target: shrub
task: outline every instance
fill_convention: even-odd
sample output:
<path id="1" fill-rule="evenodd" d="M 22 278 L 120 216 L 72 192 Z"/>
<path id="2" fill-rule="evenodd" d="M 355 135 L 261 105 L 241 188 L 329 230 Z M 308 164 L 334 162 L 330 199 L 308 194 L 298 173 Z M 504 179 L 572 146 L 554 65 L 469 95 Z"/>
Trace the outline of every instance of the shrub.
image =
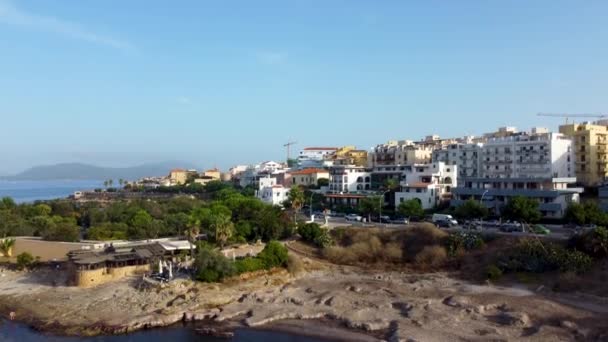
<path id="1" fill-rule="evenodd" d="M 287 248 L 277 241 L 270 241 L 261 253 L 259 253 L 257 257 L 262 261 L 267 269 L 275 267 L 283 267 L 287 265 L 288 253 Z"/>
<path id="2" fill-rule="evenodd" d="M 234 262 L 234 265 L 237 273 L 240 274 L 250 272 L 254 272 L 260 270 L 265 269 L 265 264 L 261 259 L 257 258 L 247 257 L 248 258 L 239 259 Z"/>
<path id="3" fill-rule="evenodd" d="M 575 248 L 588 254 L 596 258 L 603 258 L 608 257 L 608 230 L 602 226 L 587 232 L 582 235 L 573 237 L 570 242 L 570 246 Z"/>
<path id="4" fill-rule="evenodd" d="M 35 259 L 34 258 L 31 254 L 27 252 L 22 252 L 24 253 L 19 254 L 16 259 L 18 269 L 23 270 L 21 269 L 29 268 L 33 264 Z"/>
<path id="5" fill-rule="evenodd" d="M 446 248 L 449 255 L 452 256 L 456 255 L 458 251 L 463 250 L 467 251 L 481 248 L 484 244 L 484 241 L 480 234 L 472 232 L 456 232 L 448 236 L 446 240 Z"/>
<path id="6" fill-rule="evenodd" d="M 298 232 L 304 241 L 311 243 L 321 248 L 327 247 L 332 244 L 332 240 L 327 231 L 316 223 L 308 223 L 304 224 L 301 224 L 298 229 Z"/>
<path id="7" fill-rule="evenodd" d="M 505 255 L 500 258 L 500 266 L 504 271 L 519 272 L 521 271 L 526 272 L 540 273 L 550 271 L 559 270 L 563 272 L 568 272 L 583 273 L 591 267 L 592 263 L 592 259 L 586 254 L 575 250 L 572 251 L 551 243 L 544 244 L 540 241 L 535 239 L 522 241 Z"/>
<path id="8" fill-rule="evenodd" d="M 415 261 L 416 256 L 427 246 L 444 245 L 444 242 L 448 235 L 449 234 L 430 224 L 424 223 L 415 226 L 407 230 L 403 238 L 404 252 L 404 256 L 407 261 Z"/>
<path id="9" fill-rule="evenodd" d="M 292 254 L 288 254 L 287 268 L 290 274 L 294 276 L 304 271 L 304 265 L 302 261 L 298 256 Z"/>
<path id="10" fill-rule="evenodd" d="M 399 243 L 393 242 L 389 242 L 391 243 L 386 244 L 384 248 L 384 254 L 386 257 L 387 261 L 398 262 L 402 261 L 403 257 L 403 252 L 401 247 Z"/>
<path id="11" fill-rule="evenodd" d="M 425 266 L 436 266 L 440 265 L 444 263 L 447 257 L 447 253 L 444 247 L 438 246 L 425 246 L 420 252 L 416 254 L 415 258 L 415 262 L 420 265 Z"/>
<path id="12" fill-rule="evenodd" d="M 486 275 L 487 279 L 492 280 L 497 280 L 501 278 L 503 273 L 501 269 L 497 266 L 493 264 L 491 265 L 489 265 L 486 269 Z"/>
<path id="13" fill-rule="evenodd" d="M 209 248 L 200 245 L 204 248 L 198 248 L 198 253 L 195 259 L 194 264 L 196 271 L 195 278 L 200 281 L 207 282 L 217 282 L 222 280 L 227 277 L 234 275 L 236 271 L 234 264 L 220 253 Z"/>

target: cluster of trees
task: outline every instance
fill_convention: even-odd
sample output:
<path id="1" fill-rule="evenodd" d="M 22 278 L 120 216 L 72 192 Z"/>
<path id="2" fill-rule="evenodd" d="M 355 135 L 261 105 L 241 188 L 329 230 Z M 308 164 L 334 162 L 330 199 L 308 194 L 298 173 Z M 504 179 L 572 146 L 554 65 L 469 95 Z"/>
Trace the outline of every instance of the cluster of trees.
<path id="1" fill-rule="evenodd" d="M 567 222 L 581 225 L 586 224 L 594 224 L 600 226 L 608 226 L 608 214 L 603 211 L 595 202 L 587 202 L 583 204 L 573 203 L 568 207 L 565 216 Z"/>
<path id="2" fill-rule="evenodd" d="M 78 241 L 81 237 L 93 240 L 144 239 L 171 236 L 190 236 L 193 240 L 200 234 L 207 234 L 210 240 L 222 246 L 230 242 L 255 241 L 259 239 L 266 241 L 289 237 L 294 233 L 295 227 L 288 214 L 277 207 L 274 207 L 229 186 L 212 184 L 206 191 L 211 200 L 207 201 L 185 197 L 175 197 L 170 199 L 152 200 L 117 201 L 110 203 L 89 202 L 83 204 L 62 200 L 31 204 L 15 204 L 9 197 L 0 201 L 0 236 L 40 236 L 48 240 L 69 241 Z"/>
<path id="3" fill-rule="evenodd" d="M 78 241 L 80 237 L 80 228 L 78 224 L 78 216 L 70 204 L 58 201 L 48 203 L 26 204 L 17 205 L 12 199 L 7 197 L 0 200 L 0 236 L 40 236 L 48 240 L 65 241 Z"/>

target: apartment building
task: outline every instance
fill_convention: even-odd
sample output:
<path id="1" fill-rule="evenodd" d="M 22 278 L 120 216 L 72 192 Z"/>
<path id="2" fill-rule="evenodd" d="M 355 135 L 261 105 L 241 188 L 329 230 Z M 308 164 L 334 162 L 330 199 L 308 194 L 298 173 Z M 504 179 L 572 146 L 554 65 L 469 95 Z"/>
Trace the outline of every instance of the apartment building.
<path id="1" fill-rule="evenodd" d="M 458 165 L 448 165 L 442 162 L 436 162 L 438 163 L 420 164 L 405 166 L 400 177 L 400 190 L 395 193 L 394 203 L 396 207 L 401 203 L 410 200 L 415 199 L 419 201 L 424 209 L 429 209 L 438 205 L 442 202 L 448 202 L 451 198 L 451 189 L 457 186 Z"/>
<path id="2" fill-rule="evenodd" d="M 481 159 L 479 157 L 484 143 L 453 143 L 440 150 L 434 150 L 432 157 L 432 163 L 444 162 L 447 165 L 456 165 L 458 168 L 458 173 L 457 178 L 472 177 L 479 177 L 481 168 L 480 163 Z"/>
<path id="3" fill-rule="evenodd" d="M 575 166 L 574 172 L 578 181 L 585 186 L 590 187 L 594 187 L 602 185 L 608 175 L 608 122 L 604 120 L 593 123 L 571 124 L 563 125 L 559 127 L 559 132 L 573 139 L 573 143 Z"/>
<path id="4" fill-rule="evenodd" d="M 350 165 L 346 166 L 338 165 L 334 165 L 329 170 L 329 191 L 332 193 L 358 193 L 371 190 L 371 172 L 367 168 L 359 166 Z"/>
<path id="5" fill-rule="evenodd" d="M 329 159 L 329 156 L 335 153 L 339 149 L 334 147 L 308 147 L 301 150 L 297 159 L 298 168 L 319 168 L 325 166 L 324 164 L 325 160 Z"/>
<path id="6" fill-rule="evenodd" d="M 327 157 L 331 160 L 331 165 L 344 165 L 367 166 L 368 152 L 364 150 L 359 150 L 354 146 L 345 146 L 340 148 L 332 154 Z"/>
<path id="7" fill-rule="evenodd" d="M 288 173 L 291 175 L 291 184 L 296 185 L 309 187 L 310 186 L 317 186 L 319 179 L 325 179 L 329 180 L 329 171 L 324 169 L 314 168 L 308 168 L 302 170 L 292 171 Z"/>
<path id="8" fill-rule="evenodd" d="M 528 132 L 517 132 L 513 129 L 503 129 L 492 137 L 488 137 L 483 145 L 479 145 L 477 156 L 479 160 L 477 176 L 459 176 L 459 186 L 453 190 L 454 199 L 452 205 L 457 206 L 469 199 L 482 201 L 487 207 L 498 213 L 511 197 L 520 196 L 532 198 L 540 201 L 540 210 L 545 217 L 552 218 L 559 218 L 563 216 L 568 205 L 573 202 L 578 202 L 582 189 L 569 187 L 576 183 L 572 143 L 571 138 L 559 133 L 552 133 L 542 128 L 536 128 Z"/>
<path id="9" fill-rule="evenodd" d="M 273 205 L 282 205 L 284 201 L 288 199 L 288 195 L 290 190 L 289 188 L 277 183 L 277 179 L 273 177 L 267 176 L 259 179 L 258 185 L 258 189 L 256 192 L 256 197 L 266 203 Z"/>
<path id="10" fill-rule="evenodd" d="M 186 183 L 188 181 L 189 177 L 196 175 L 196 170 L 173 169 L 172 169 L 170 172 L 169 177 L 169 184 L 172 185 L 182 185 Z"/>
<path id="11" fill-rule="evenodd" d="M 390 141 L 385 144 L 381 144 L 374 147 L 368 155 L 368 166 L 373 167 L 384 165 L 408 165 L 429 163 L 431 160 L 434 147 L 425 145 L 417 144 L 408 140 L 404 140 L 400 141 Z"/>

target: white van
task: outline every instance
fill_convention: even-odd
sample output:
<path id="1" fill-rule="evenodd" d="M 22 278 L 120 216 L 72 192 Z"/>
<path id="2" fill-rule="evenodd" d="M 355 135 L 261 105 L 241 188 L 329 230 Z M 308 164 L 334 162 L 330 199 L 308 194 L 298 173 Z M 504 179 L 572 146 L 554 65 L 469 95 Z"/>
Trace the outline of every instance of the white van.
<path id="1" fill-rule="evenodd" d="M 449 222 L 454 225 L 457 225 L 458 223 L 451 215 L 445 214 L 439 214 L 435 213 L 437 214 L 433 214 L 432 218 L 432 222 L 435 223 L 439 222 L 440 221 L 445 221 Z"/>

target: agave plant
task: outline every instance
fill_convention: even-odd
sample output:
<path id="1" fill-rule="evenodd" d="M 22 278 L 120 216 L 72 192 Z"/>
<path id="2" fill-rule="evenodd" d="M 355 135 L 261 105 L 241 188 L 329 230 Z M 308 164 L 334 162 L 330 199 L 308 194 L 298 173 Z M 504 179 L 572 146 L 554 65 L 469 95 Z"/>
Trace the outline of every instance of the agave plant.
<path id="1" fill-rule="evenodd" d="M 12 256 L 13 248 L 15 243 L 15 239 L 10 238 L 6 238 L 0 241 L 0 252 L 3 256 L 10 257 Z"/>

